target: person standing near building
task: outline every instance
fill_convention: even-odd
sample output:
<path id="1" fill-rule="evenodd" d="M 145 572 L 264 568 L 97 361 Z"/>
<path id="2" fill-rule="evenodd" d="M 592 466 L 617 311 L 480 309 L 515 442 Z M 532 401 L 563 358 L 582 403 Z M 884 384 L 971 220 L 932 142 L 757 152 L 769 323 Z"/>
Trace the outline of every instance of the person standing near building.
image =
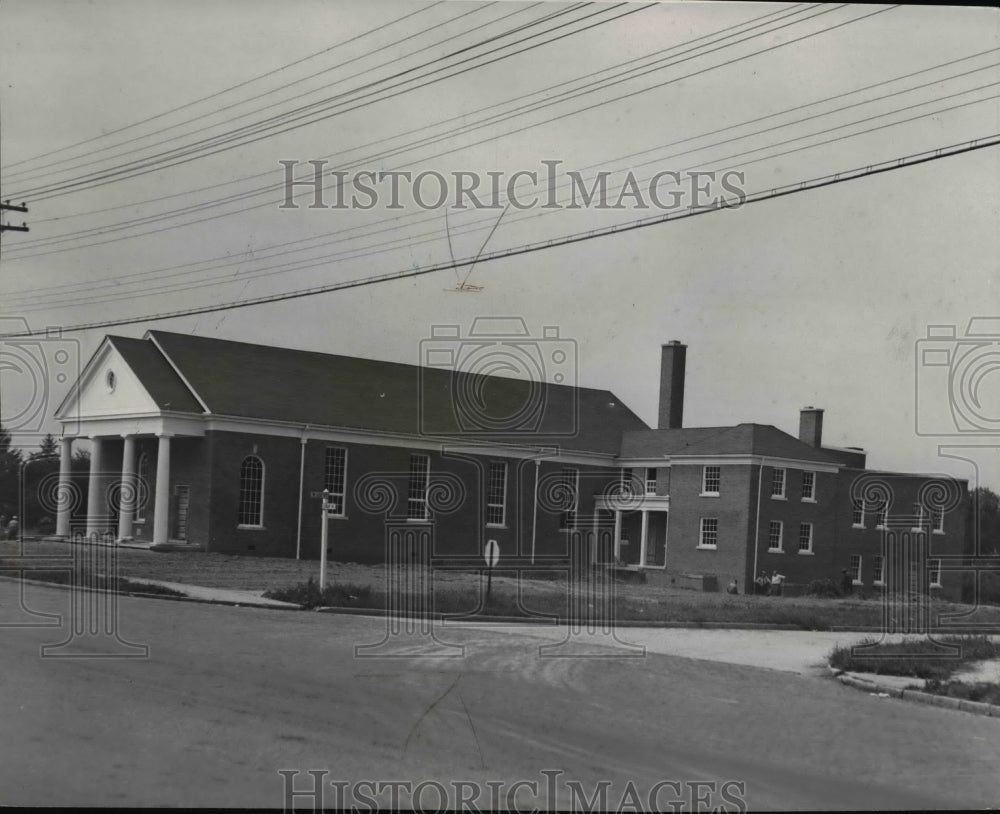
<path id="1" fill-rule="evenodd" d="M 776 571 L 774 571 L 771 577 L 770 586 L 770 595 L 775 596 L 782 596 L 782 587 L 785 577 Z"/>
<path id="2" fill-rule="evenodd" d="M 841 588 L 844 596 L 850 596 L 853 592 L 853 581 L 852 577 L 847 569 L 842 569 L 842 577 Z"/>
<path id="3" fill-rule="evenodd" d="M 19 528 L 19 524 L 17 516 L 15 514 L 7 525 L 7 536 L 8 540 L 13 540 L 17 539 Z"/>

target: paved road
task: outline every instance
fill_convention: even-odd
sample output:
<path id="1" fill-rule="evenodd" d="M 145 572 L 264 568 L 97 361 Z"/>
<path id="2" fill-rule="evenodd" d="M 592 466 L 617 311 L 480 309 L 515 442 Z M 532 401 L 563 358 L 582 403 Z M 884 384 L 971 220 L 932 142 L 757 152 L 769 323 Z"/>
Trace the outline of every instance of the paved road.
<path id="1" fill-rule="evenodd" d="M 385 622 L 373 618 L 202 605 L 123 597 L 119 609 L 119 634 L 150 649 L 146 659 L 40 658 L 40 646 L 65 640 L 70 626 L 2 629 L 2 744 L 0 755 L 0 804 L 283 806 L 286 798 L 281 770 L 299 770 L 296 788 L 311 786 L 308 770 L 326 771 L 325 781 L 347 781 L 350 794 L 374 796 L 360 781 L 440 781 L 453 808 L 480 788 L 479 808 L 504 807 L 508 794 L 521 808 L 551 807 L 544 769 L 553 772 L 556 806 L 580 805 L 572 786 L 590 799 L 602 780 L 610 781 L 601 809 L 632 803 L 647 805 L 650 791 L 661 782 L 656 802 L 664 810 L 675 800 L 730 807 L 741 798 L 753 809 L 980 807 L 1000 803 L 1000 720 L 865 695 L 820 676 L 664 655 L 654 631 L 640 631 L 651 650 L 641 658 L 590 640 L 561 647 L 601 658 L 540 656 L 539 646 L 558 644 L 560 633 L 532 627 L 444 630 L 439 637 L 462 648 L 435 647 L 446 657 L 434 657 L 426 641 L 392 639 L 371 657 L 357 658 L 354 646 L 384 639 Z M 68 614 L 68 592 L 33 586 L 26 597 L 32 609 Z M 0 623 L 24 622 L 14 582 L 0 582 Z M 95 656 L 115 649 L 107 636 L 74 637 L 62 652 Z M 438 788 L 423 786 L 422 806 L 436 808 Z M 324 801 L 329 806 L 365 800 L 340 799 L 328 784 Z M 539 785 L 511 788 L 518 779 Z M 379 800 L 392 803 L 388 786 Z"/>

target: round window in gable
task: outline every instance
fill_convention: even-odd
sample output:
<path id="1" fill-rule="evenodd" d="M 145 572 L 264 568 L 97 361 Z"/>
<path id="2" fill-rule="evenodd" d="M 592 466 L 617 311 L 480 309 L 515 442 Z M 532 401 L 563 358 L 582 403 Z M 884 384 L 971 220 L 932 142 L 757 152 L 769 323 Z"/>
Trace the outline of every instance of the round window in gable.
<path id="1" fill-rule="evenodd" d="M 114 391 L 116 387 L 117 380 L 116 379 L 116 375 L 113 370 L 109 370 L 106 375 L 105 379 L 107 388 L 109 393 Z"/>

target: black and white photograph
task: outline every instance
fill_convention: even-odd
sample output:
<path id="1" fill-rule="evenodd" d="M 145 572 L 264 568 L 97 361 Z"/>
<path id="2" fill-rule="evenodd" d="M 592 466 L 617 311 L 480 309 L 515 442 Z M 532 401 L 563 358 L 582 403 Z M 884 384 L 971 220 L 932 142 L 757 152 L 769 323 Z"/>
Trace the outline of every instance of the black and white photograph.
<path id="1" fill-rule="evenodd" d="M 382 811 L 745 811 L 990 809 L 1000 804 L 1000 10 L 993 4 L 508 0 L 0 0 L 0 800 L 0 806 Z"/>

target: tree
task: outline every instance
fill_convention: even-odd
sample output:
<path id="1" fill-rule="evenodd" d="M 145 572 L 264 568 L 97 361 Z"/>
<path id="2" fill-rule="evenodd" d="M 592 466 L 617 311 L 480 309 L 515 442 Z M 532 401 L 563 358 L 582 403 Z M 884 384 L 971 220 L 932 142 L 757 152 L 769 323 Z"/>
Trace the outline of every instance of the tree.
<path id="1" fill-rule="evenodd" d="M 21 450 L 12 446 L 12 436 L 0 425 L 0 514 L 10 517 L 17 513 L 20 474 L 23 456 Z"/>
<path id="2" fill-rule="evenodd" d="M 979 487 L 971 491 L 967 525 L 966 551 L 970 554 L 978 554 L 984 556 L 995 556 L 1000 554 L 1000 497 L 987 487 Z M 979 574 L 978 583 L 979 587 L 978 596 L 971 593 L 966 597 L 967 601 L 977 601 L 1000 605 L 1000 572 L 988 571 Z M 978 514 L 978 542 L 975 521 Z M 972 588 L 971 581 L 968 587 Z"/>
<path id="3" fill-rule="evenodd" d="M 51 458 L 58 458 L 60 454 L 58 444 L 53 435 L 49 433 L 42 439 L 39 451 L 30 453 L 29 458 L 32 460 Z"/>
<path id="4" fill-rule="evenodd" d="M 983 555 L 995 555 L 1000 554 L 1000 496 L 987 487 L 978 487 L 971 492 L 967 522 L 967 551 L 971 553 L 977 552 Z M 979 544 L 977 548 L 975 538 L 976 526 L 975 521 L 977 513 L 979 520 Z"/>

